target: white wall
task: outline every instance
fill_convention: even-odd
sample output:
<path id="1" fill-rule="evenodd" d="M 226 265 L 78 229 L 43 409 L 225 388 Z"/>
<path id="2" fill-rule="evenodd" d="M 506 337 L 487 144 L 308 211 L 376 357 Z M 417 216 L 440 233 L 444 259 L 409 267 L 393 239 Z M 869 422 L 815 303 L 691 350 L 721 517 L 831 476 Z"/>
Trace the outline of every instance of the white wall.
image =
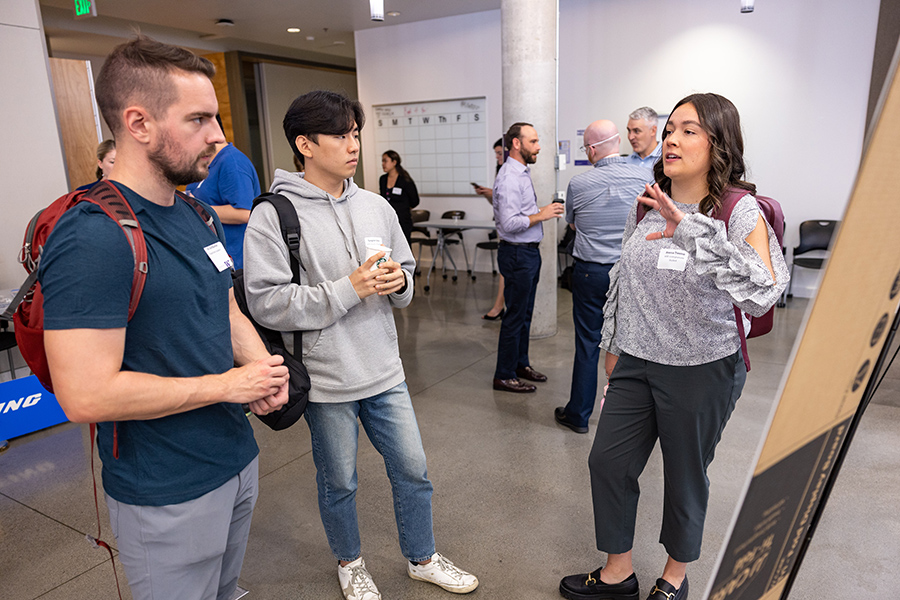
<path id="1" fill-rule="evenodd" d="M 504 131 L 502 120 L 500 45 L 500 11 L 490 11 L 415 23 L 362 30 L 355 33 L 359 97 L 369 120 L 374 116 L 372 105 L 485 96 L 487 100 L 487 116 L 488 144 L 492 144 Z M 492 207 L 482 196 L 422 196 L 419 208 L 430 210 L 433 218 L 438 218 L 443 211 L 454 209 L 465 210 L 467 219 L 492 220 Z M 364 158 L 365 180 L 369 189 L 378 193 L 378 179 L 382 172 L 373 129 L 365 127 L 361 136 Z M 473 230 L 464 233 L 471 260 L 475 242 L 487 239 L 487 232 Z M 490 256 L 483 251 L 479 253 L 479 271 L 490 271 Z M 488 148 L 486 168 L 492 173 L 493 152 Z M 423 256 L 423 262 L 427 262 L 427 250 Z M 490 186 L 492 181 L 478 182 Z M 462 266 L 460 257 L 456 265 Z"/>
<path id="2" fill-rule="evenodd" d="M 795 246 L 797 226 L 803 219 L 840 219 L 855 179 L 861 152 L 879 6 L 878 0 L 827 0 L 763 3 L 752 14 L 740 15 L 738 3 L 719 0 L 603 0 L 561 0 L 560 13 L 559 137 L 577 148 L 581 143 L 575 132 L 597 118 L 616 120 L 623 134 L 629 111 L 646 104 L 665 114 L 682 97 L 693 92 L 715 91 L 731 99 L 741 112 L 750 177 L 765 194 L 778 199 L 784 207 L 788 226 L 786 246 Z M 500 11 L 356 32 L 360 98 L 368 112 L 372 104 L 468 95 L 488 96 L 490 130 L 501 131 L 500 46 Z M 798 271 L 794 290 L 796 295 L 810 295 L 818 273 Z M 563 190 L 570 177 L 586 168 L 569 166 L 559 179 Z M 422 204 L 447 205 L 447 200 L 426 198 Z M 622 153 L 631 152 L 627 140 L 623 139 Z M 377 166 L 369 154 L 369 169 Z M 455 201 L 477 204 L 472 198 Z M 486 260 L 477 268 L 488 269 Z M 491 214 L 485 202 L 484 216 Z"/>
<path id="3" fill-rule="evenodd" d="M 0 202 L 0 289 L 17 288 L 27 275 L 17 260 L 27 222 L 35 212 L 68 191 L 60 138 L 56 119 L 43 33 L 37 0 L 3 0 L 0 4 L 0 72 L 0 129 L 3 133 L 0 145 L 0 181 L 4 182 Z"/>

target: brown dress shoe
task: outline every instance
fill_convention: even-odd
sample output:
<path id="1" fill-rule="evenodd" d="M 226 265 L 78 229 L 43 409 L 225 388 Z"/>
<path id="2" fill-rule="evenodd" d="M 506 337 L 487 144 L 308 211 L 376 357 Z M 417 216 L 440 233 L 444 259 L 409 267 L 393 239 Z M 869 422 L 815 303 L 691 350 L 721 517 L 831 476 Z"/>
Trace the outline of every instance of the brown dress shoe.
<path id="1" fill-rule="evenodd" d="M 517 393 L 530 393 L 536 391 L 536 386 L 524 383 L 515 378 L 511 379 L 499 379 L 495 378 L 493 381 L 493 389 L 495 390 L 512 392 Z"/>
<path id="2" fill-rule="evenodd" d="M 516 368 L 516 374 L 518 378 L 524 379 L 537 382 L 547 382 L 547 376 L 534 370 L 530 365 L 525 367 Z"/>

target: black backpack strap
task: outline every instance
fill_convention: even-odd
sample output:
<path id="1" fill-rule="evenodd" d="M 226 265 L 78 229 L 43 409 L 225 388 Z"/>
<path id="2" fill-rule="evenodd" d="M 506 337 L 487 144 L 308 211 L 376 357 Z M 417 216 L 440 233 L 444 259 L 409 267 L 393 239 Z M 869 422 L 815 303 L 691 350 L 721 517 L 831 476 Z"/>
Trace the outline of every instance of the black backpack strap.
<path id="1" fill-rule="evenodd" d="M 299 252 L 301 229 L 296 209 L 290 201 L 282 195 L 271 193 L 263 193 L 254 200 L 253 207 L 263 202 L 268 202 L 274 206 L 278 215 L 283 238 L 289 251 L 293 283 L 300 283 L 299 269 L 305 270 Z"/>
<path id="2" fill-rule="evenodd" d="M 251 210 L 261 203 L 268 202 L 276 209 L 283 238 L 288 248 L 292 277 L 291 282 L 299 285 L 301 281 L 300 276 L 300 268 L 305 271 L 299 251 L 301 228 L 296 210 L 292 203 L 283 195 L 267 192 L 259 195 L 254 201 Z M 294 331 L 294 353 L 302 352 L 302 332 Z"/>

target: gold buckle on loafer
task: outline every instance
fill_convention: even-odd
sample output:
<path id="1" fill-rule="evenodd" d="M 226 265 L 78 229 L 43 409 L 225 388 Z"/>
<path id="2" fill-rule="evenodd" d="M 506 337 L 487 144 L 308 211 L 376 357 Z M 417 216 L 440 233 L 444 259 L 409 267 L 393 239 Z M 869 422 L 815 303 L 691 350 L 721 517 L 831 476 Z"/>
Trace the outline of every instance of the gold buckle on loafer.
<path id="1" fill-rule="evenodd" d="M 676 595 L 677 591 L 672 593 L 668 593 L 662 590 L 655 585 L 651 592 L 651 596 L 658 592 L 662 594 L 669 600 L 674 600 Z"/>

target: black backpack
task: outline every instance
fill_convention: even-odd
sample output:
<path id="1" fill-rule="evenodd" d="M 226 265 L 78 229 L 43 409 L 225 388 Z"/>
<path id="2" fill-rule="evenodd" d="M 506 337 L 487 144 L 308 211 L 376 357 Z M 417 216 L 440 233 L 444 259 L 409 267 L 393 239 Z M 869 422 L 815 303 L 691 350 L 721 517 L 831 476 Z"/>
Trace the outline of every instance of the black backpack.
<path id="1" fill-rule="evenodd" d="M 257 417 L 273 430 L 281 430 L 291 426 L 301 418 L 308 402 L 308 396 L 311 385 L 309 374 L 300 357 L 302 352 L 302 332 L 294 330 L 294 356 L 285 348 L 281 332 L 264 327 L 255 320 L 249 311 L 242 268 L 233 272 L 234 296 L 241 311 L 251 322 L 259 334 L 269 352 L 284 357 L 284 365 L 289 369 L 289 401 L 277 411 Z M 289 250 L 292 278 L 291 282 L 299 284 L 302 262 L 299 255 L 300 225 L 296 211 L 290 201 L 279 194 L 263 193 L 254 200 L 253 208 L 263 202 L 269 202 L 275 207 L 280 221 L 282 235 Z"/>

